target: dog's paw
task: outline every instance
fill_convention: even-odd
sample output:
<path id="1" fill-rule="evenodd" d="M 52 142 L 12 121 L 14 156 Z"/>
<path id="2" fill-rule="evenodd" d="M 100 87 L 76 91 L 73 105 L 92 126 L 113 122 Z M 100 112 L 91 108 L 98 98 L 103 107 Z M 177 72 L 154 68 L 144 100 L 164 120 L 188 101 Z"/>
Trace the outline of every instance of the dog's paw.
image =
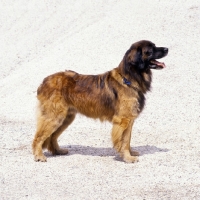
<path id="1" fill-rule="evenodd" d="M 64 155 L 68 154 L 68 149 L 61 149 L 61 148 L 55 151 L 56 156 L 57 155 Z"/>
<path id="2" fill-rule="evenodd" d="M 131 150 L 130 154 L 131 152 L 131 156 L 139 156 L 140 155 L 138 151 L 133 151 Z"/>
<path id="3" fill-rule="evenodd" d="M 137 156 L 126 156 L 128 157 L 124 157 L 123 160 L 127 163 L 134 163 L 139 162 L 139 160 Z"/>
<path id="4" fill-rule="evenodd" d="M 39 155 L 35 155 L 34 158 L 35 161 L 38 162 L 46 162 L 47 160 L 47 158 L 43 155 L 37 156 Z"/>

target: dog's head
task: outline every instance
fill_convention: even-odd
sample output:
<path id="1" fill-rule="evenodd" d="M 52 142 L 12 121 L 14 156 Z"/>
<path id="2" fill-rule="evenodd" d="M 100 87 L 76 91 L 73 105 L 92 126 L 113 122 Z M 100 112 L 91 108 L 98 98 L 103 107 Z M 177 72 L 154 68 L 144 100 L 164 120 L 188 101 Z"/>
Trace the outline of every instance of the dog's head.
<path id="1" fill-rule="evenodd" d="M 154 43 L 153 43 L 149 41 L 144 40 L 134 43 L 126 53 L 124 57 L 125 67 L 125 71 L 129 73 L 132 71 L 138 70 L 141 71 L 145 71 L 149 69 L 161 69 L 165 67 L 165 64 L 157 61 L 156 59 L 159 59 L 165 57 L 168 53 L 168 48 L 164 47 L 156 47 Z"/>

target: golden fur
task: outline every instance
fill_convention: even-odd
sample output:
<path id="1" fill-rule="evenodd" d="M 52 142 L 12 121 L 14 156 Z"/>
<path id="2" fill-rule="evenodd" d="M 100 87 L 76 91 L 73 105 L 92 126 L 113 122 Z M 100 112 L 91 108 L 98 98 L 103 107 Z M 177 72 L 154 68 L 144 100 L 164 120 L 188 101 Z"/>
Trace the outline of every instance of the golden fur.
<path id="1" fill-rule="evenodd" d="M 73 121 L 77 113 L 80 113 L 92 118 L 98 118 L 102 121 L 107 120 L 113 123 L 112 134 L 112 139 L 113 145 L 116 150 L 121 156 L 125 162 L 137 162 L 139 153 L 131 151 L 130 143 L 132 128 L 134 121 L 142 110 L 144 106 L 145 100 L 144 94 L 150 89 L 151 78 L 150 61 L 147 52 L 150 48 L 152 50 L 154 59 L 163 57 L 167 54 L 165 50 L 157 48 L 154 44 L 148 41 L 140 41 L 132 45 L 117 68 L 100 75 L 82 75 L 72 71 L 60 72 L 46 77 L 43 82 L 39 87 L 37 93 L 37 97 L 39 101 L 39 111 L 37 123 L 37 130 L 32 145 L 35 161 L 47 161 L 42 151 L 42 149 L 46 148 L 54 154 L 67 154 L 69 150 L 60 148 L 57 141 L 58 138 L 62 133 Z"/>

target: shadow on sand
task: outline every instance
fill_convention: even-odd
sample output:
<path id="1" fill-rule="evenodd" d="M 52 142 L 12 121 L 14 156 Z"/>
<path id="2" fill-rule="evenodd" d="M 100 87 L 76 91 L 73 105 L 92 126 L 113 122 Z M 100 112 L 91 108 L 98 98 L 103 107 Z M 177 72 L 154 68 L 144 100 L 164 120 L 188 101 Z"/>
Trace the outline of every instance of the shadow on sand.
<path id="1" fill-rule="evenodd" d="M 78 155 L 98 156 L 102 157 L 111 156 L 115 156 L 115 158 L 113 159 L 117 160 L 121 161 L 121 160 L 113 148 L 112 148 L 94 147 L 78 145 L 71 145 L 67 146 L 62 146 L 62 148 L 66 148 L 69 150 L 69 154 L 62 156 L 68 156 L 80 154 Z M 145 145 L 147 146 L 140 146 L 132 148 L 132 150 L 138 151 L 140 154 L 140 156 L 147 154 L 153 154 L 159 152 L 161 153 L 170 151 L 168 150 L 170 149 L 163 148 L 159 148 L 155 146 Z M 48 152 L 43 153 L 48 157 L 54 157 Z"/>

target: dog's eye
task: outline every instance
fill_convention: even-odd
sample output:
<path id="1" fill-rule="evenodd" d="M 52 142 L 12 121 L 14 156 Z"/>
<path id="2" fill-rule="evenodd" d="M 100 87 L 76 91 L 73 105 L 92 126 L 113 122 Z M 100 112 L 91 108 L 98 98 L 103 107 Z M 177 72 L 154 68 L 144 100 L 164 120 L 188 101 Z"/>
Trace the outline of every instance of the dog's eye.
<path id="1" fill-rule="evenodd" d="M 149 51 L 145 51 L 144 54 L 148 56 L 151 56 L 153 52 L 152 50 L 147 50 Z"/>

